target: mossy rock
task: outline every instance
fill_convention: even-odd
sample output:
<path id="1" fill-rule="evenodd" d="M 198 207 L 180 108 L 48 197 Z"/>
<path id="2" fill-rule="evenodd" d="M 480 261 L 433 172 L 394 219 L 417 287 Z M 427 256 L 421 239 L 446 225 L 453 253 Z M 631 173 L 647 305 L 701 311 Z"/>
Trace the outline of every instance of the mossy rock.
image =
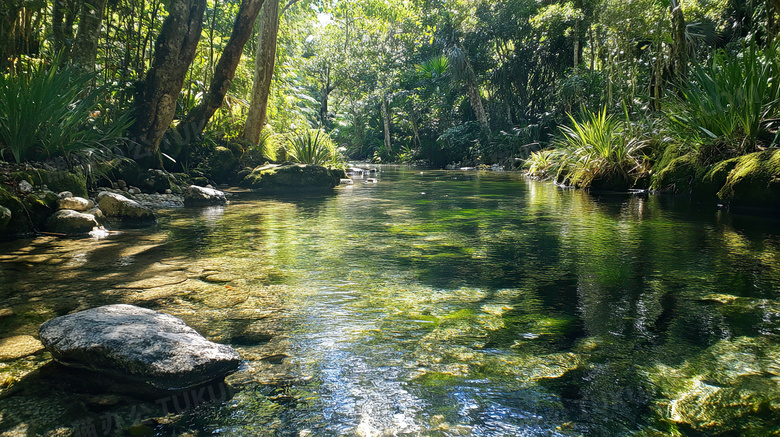
<path id="1" fill-rule="evenodd" d="M 237 177 L 235 171 L 238 164 L 238 160 L 233 151 L 226 147 L 218 146 L 209 158 L 212 179 L 219 182 L 225 182 L 233 180 Z"/>
<path id="2" fill-rule="evenodd" d="M 49 190 L 59 193 L 65 191 L 71 192 L 74 196 L 83 197 L 88 197 L 87 191 L 86 176 L 81 174 L 65 171 L 57 171 L 38 169 L 33 170 L 16 172 L 11 175 L 11 179 L 18 181 L 25 180 L 34 186 L 38 186 L 46 185 Z"/>
<path id="3" fill-rule="evenodd" d="M 720 162 L 710 167 L 704 174 L 696 188 L 696 192 L 704 196 L 711 198 L 716 198 L 717 194 L 724 186 L 730 173 L 738 163 L 738 158 L 732 159 Z"/>
<path id="4" fill-rule="evenodd" d="M 723 187 L 718 193 L 718 197 L 731 205 L 736 206 L 765 207 L 775 209 L 780 209 L 780 150 L 775 149 L 754 153 L 730 160 L 735 162 L 734 168 L 730 172 Z"/>
<path id="5" fill-rule="evenodd" d="M 34 231 L 31 221 L 28 219 L 26 210 L 24 205 L 19 197 L 15 196 L 1 186 L 0 189 L 0 206 L 4 207 L 10 211 L 11 216 L 2 229 L 4 235 L 15 235 L 29 233 Z"/>
<path id="6" fill-rule="evenodd" d="M 290 164 L 280 165 L 270 164 L 255 169 L 241 181 L 240 186 L 253 189 L 274 190 L 316 190 L 331 189 L 337 186 L 342 178 L 347 177 L 343 169 L 330 169 L 325 167 L 314 165 Z"/>
<path id="7" fill-rule="evenodd" d="M 674 194 L 691 194 L 700 179 L 701 167 L 697 160 L 696 156 L 692 154 L 687 154 L 671 160 L 668 165 L 658 172 L 653 179 L 651 186 L 653 189 Z"/>
<path id="8" fill-rule="evenodd" d="M 32 233 L 39 229 L 42 229 L 47 219 L 56 210 L 57 196 L 51 192 L 36 192 L 24 197 L 17 196 L 0 186 L 0 205 L 10 211 L 10 218 L 4 219 L 5 224 L 0 227 L 4 236 L 14 237 L 21 236 Z"/>

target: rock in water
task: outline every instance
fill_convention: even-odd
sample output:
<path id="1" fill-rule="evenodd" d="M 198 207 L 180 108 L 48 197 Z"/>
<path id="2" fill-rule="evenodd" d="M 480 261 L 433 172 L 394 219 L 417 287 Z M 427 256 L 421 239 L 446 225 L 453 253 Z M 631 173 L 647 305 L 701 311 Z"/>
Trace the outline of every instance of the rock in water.
<path id="1" fill-rule="evenodd" d="M 184 194 L 184 201 L 186 206 L 217 205 L 223 205 L 227 202 L 225 193 L 221 191 L 210 188 L 206 188 L 194 185 L 190 185 L 186 190 Z"/>
<path id="2" fill-rule="evenodd" d="M 316 165 L 288 164 L 281 165 L 269 164 L 264 166 L 255 168 L 252 172 L 245 176 L 239 185 L 245 188 L 278 191 L 327 190 L 334 188 L 347 176 L 343 169 L 332 169 Z"/>
<path id="3" fill-rule="evenodd" d="M 58 211 L 47 220 L 46 225 L 49 230 L 53 232 L 71 235 L 76 235 L 89 233 L 95 227 L 99 226 L 94 215 L 83 213 L 68 209 L 63 209 Z"/>
<path id="4" fill-rule="evenodd" d="M 149 209 L 141 205 L 137 202 L 121 195 L 104 191 L 98 194 L 99 207 L 107 217 L 117 218 L 122 220 L 131 221 L 154 221 L 156 218 L 153 212 Z"/>
<path id="5" fill-rule="evenodd" d="M 241 358 L 233 348 L 208 341 L 178 318 L 170 315 L 130 305 L 118 304 L 99 307 L 60 317 L 45 322 L 39 329 L 39 335 L 43 344 L 56 360 L 66 365 L 83 368 L 127 379 L 146 383 L 158 389 L 175 390 L 195 386 L 224 376 L 235 371 L 239 366 Z"/>
<path id="6" fill-rule="evenodd" d="M 57 204 L 59 210 L 74 210 L 79 212 L 83 212 L 87 211 L 91 209 L 95 206 L 93 201 L 84 198 L 78 197 L 66 197 L 64 198 L 59 198 Z"/>

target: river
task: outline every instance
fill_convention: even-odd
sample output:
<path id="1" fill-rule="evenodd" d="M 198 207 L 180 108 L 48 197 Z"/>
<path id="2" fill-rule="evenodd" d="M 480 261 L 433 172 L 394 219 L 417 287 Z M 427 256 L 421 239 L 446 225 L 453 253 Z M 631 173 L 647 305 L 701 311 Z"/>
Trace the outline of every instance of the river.
<path id="1" fill-rule="evenodd" d="M 387 166 L 371 181 L 360 179 L 331 193 L 273 197 L 240 192 L 226 207 L 162 211 L 158 226 L 124 230 L 101 240 L 43 237 L 0 244 L 0 339 L 36 334 L 39 324 L 52 317 L 108 303 L 130 303 L 177 315 L 211 340 L 233 345 L 246 361 L 227 381 L 229 394 L 206 404 L 170 404 L 117 394 L 98 376 L 71 373 L 53 363 L 47 352 L 0 363 L 0 435 L 68 435 L 389 436 L 766 435 L 777 431 L 780 418 L 780 222 L 777 218 L 733 213 L 681 199 L 641 194 L 592 194 L 527 180 L 514 173 L 439 171 Z"/>

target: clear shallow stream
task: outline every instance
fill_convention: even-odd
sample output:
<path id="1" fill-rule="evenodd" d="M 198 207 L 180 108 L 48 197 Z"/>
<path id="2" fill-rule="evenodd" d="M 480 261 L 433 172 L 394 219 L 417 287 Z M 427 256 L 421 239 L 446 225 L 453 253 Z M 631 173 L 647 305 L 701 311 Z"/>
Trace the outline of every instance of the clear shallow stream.
<path id="1" fill-rule="evenodd" d="M 69 372 L 54 364 L 46 353 L 0 362 L 0 435 L 108 435 L 453 436 L 767 435 L 780 432 L 780 227 L 778 218 L 744 216 L 701 207 L 684 200 L 640 195 L 593 195 L 526 180 L 515 174 L 431 171 L 386 166 L 375 183 L 339 187 L 333 194 L 273 198 L 242 193 L 225 208 L 166 210 L 156 227 L 125 231 L 102 240 L 41 238 L 0 244 L 0 353 L 5 339 L 35 334 L 40 323 L 54 316 L 109 303 L 130 303 L 175 314 L 212 340 L 234 345 L 246 360 L 240 371 L 227 379 L 235 393 L 230 400 L 163 411 L 159 400 L 114 395 L 109 383 Z"/>

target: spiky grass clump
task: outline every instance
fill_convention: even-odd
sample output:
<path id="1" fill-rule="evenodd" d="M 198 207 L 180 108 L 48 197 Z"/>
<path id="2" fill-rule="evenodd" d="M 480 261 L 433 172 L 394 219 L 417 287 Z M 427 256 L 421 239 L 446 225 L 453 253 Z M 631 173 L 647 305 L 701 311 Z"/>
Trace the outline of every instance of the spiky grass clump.
<path id="1" fill-rule="evenodd" d="M 615 116 L 607 113 L 606 108 L 598 112 L 584 111 L 581 122 L 569 115 L 572 126 L 561 126 L 562 138 L 558 146 L 564 149 L 572 169 L 573 181 L 578 187 L 588 188 L 597 180 L 614 187 L 628 187 L 632 185 L 637 172 L 643 168 L 643 156 L 642 149 L 647 145 L 647 141 L 639 139 L 633 134 L 628 123 L 620 120 Z"/>
<path id="2" fill-rule="evenodd" d="M 707 65 L 698 66 L 693 69 L 688 81 L 679 87 L 681 96 L 671 117 L 682 131 L 694 136 L 702 143 L 726 144 L 738 154 L 750 153 L 756 150 L 756 146 L 768 133 L 768 122 L 780 116 L 780 62 L 776 45 L 763 51 L 752 45 L 735 56 L 722 51 L 717 52 Z"/>
<path id="3" fill-rule="evenodd" d="M 524 166 L 527 170 L 526 175 L 535 179 L 544 180 L 553 177 L 560 167 L 564 157 L 562 155 L 559 150 L 551 149 L 543 149 L 545 150 L 534 151 L 525 162 Z"/>
<path id="4" fill-rule="evenodd" d="M 308 129 L 291 138 L 288 143 L 287 154 L 293 161 L 305 164 L 322 165 L 335 163 L 338 156 L 335 145 L 328 134 L 321 130 L 315 129 Z"/>
<path id="5" fill-rule="evenodd" d="M 131 122 L 129 116 L 120 117 L 115 121 L 101 125 L 99 118 L 105 116 L 96 111 L 102 90 L 89 86 L 93 75 L 80 73 L 72 67 L 60 69 L 56 60 L 49 66 L 30 66 L 29 70 L 14 76 L 0 76 L 0 157 L 7 159 L 11 157 L 17 162 L 63 157 L 67 159 L 73 155 L 109 154 L 110 149 L 119 144 Z"/>

